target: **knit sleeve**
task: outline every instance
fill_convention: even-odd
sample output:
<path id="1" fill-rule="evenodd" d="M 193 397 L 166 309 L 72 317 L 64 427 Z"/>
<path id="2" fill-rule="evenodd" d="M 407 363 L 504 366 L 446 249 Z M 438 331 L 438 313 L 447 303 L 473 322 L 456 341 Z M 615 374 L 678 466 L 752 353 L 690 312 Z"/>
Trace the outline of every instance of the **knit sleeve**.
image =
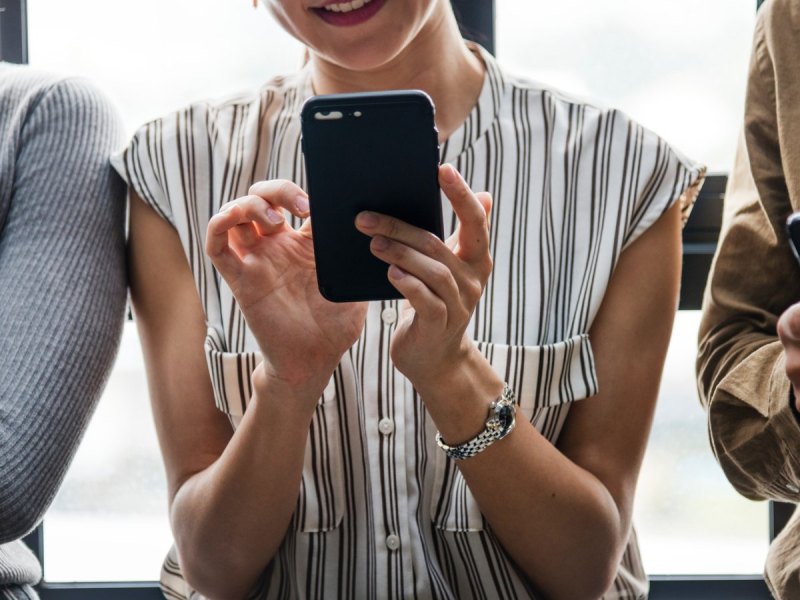
<path id="1" fill-rule="evenodd" d="M 124 187 L 109 165 L 108 157 L 120 140 L 121 129 L 118 116 L 106 99 L 94 87 L 80 79 L 61 79 L 41 88 L 35 100 L 19 105 L 13 175 L 14 192 L 0 237 L 0 544 L 22 536 L 42 518 L 66 472 L 112 366 L 120 338 L 126 299 L 124 248 Z"/>

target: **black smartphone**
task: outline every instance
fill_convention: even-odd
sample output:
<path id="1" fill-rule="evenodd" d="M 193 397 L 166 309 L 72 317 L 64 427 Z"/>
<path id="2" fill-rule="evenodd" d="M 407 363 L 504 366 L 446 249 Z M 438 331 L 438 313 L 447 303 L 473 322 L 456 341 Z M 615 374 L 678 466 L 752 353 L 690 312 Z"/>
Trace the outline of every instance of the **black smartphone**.
<path id="1" fill-rule="evenodd" d="M 791 249 L 796 259 L 800 262 L 800 212 L 795 212 L 787 218 L 787 230 Z"/>
<path id="2" fill-rule="evenodd" d="M 442 207 L 438 182 L 439 150 L 433 103 L 426 93 L 414 90 L 315 96 L 306 101 L 301 112 L 302 137 L 318 283 L 321 294 L 330 301 L 341 302 L 394 299 L 402 297 L 387 279 L 387 265 L 369 252 L 370 238 L 355 229 L 355 215 L 365 210 L 387 214 L 429 231 L 443 239 Z"/>

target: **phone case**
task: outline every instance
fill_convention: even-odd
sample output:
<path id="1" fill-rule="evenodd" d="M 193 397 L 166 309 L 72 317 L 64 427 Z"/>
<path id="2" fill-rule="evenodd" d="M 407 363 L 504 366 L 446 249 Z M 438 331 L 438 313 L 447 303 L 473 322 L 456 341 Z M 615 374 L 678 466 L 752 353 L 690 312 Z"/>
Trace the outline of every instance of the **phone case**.
<path id="1" fill-rule="evenodd" d="M 306 169 L 313 239 L 319 289 L 324 298 L 337 302 L 393 299 L 402 297 L 387 279 L 388 266 L 369 251 L 370 239 L 355 228 L 355 216 L 365 209 L 393 216 L 443 237 L 442 211 L 438 177 L 439 151 L 433 104 L 427 95 L 420 91 L 382 92 L 318 96 L 307 100 L 302 110 L 302 144 Z"/>
<path id="2" fill-rule="evenodd" d="M 787 231 L 791 249 L 798 263 L 800 263 L 800 212 L 796 212 L 789 216 L 787 220 Z"/>

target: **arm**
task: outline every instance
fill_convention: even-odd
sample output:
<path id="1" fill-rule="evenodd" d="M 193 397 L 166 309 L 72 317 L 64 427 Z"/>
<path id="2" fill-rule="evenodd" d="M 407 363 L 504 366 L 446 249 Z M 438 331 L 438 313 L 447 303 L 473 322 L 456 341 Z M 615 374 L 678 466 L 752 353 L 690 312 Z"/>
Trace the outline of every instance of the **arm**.
<path id="1" fill-rule="evenodd" d="M 611 584 L 629 538 L 634 491 L 650 427 L 678 295 L 680 264 L 680 208 L 677 204 L 622 254 L 591 332 L 601 392 L 597 397 L 577 403 L 571 410 L 557 449 L 528 422 L 519 418 L 514 432 L 473 458 L 457 463 L 482 511 L 503 546 L 547 598 L 599 598 Z M 390 268 L 390 277 L 408 298 L 416 313 L 400 325 L 393 339 L 392 354 L 396 364 L 415 384 L 444 439 L 454 441 L 470 439 L 486 419 L 488 404 L 498 396 L 503 385 L 487 362 L 470 347 L 453 345 L 466 325 L 475 282 L 488 275 L 484 259 L 488 254 L 488 230 L 478 199 L 488 209 L 488 199 L 473 196 L 461 179 L 457 182 L 441 181 L 462 223 L 457 254 L 461 265 L 425 237 L 385 217 L 370 233 L 392 238 L 390 247 L 375 253 L 384 260 L 400 267 L 404 275 L 398 279 L 396 267 Z M 426 339 L 424 333 L 449 320 L 455 323 L 453 328 Z M 444 283 L 443 270 L 430 259 L 434 256 L 449 266 L 455 281 Z M 422 355 L 427 360 L 416 363 L 415 357 Z"/>
<path id="2" fill-rule="evenodd" d="M 0 231 L 0 459 L 0 544 L 21 537 L 43 517 L 65 474 L 112 365 L 120 337 L 126 296 L 124 264 L 124 188 L 107 161 L 120 136 L 119 120 L 105 99 L 93 88 L 77 80 L 62 80 L 49 87 L 25 118 L 16 151 L 13 194 L 7 219 Z"/>
<path id="3" fill-rule="evenodd" d="M 229 284 L 260 342 L 265 359 L 253 375 L 254 397 L 234 434 L 226 417 L 216 408 L 203 350 L 206 331 L 205 316 L 177 232 L 134 195 L 131 206 L 130 263 L 132 298 L 143 345 L 156 424 L 168 478 L 171 523 L 184 577 L 196 591 L 214 598 L 244 598 L 277 551 L 295 510 L 309 426 L 318 400 L 342 353 L 352 344 L 335 322 L 338 347 L 322 354 L 321 331 L 302 331 L 309 326 L 309 313 L 323 319 L 327 311 L 340 317 L 347 311 L 329 303 L 312 310 L 301 301 L 305 297 L 284 280 L 278 292 L 261 297 L 273 266 L 280 263 L 280 245 L 284 242 L 312 258 L 308 230 L 295 232 L 283 221 L 270 221 L 277 214 L 261 196 L 249 196 L 229 204 L 210 222 L 206 248 Z M 261 184 L 262 193 L 302 216 L 293 203 L 303 191 L 292 184 Z M 321 303 L 312 270 L 297 277 L 306 288 L 310 284 Z M 301 255 L 278 266 L 282 275 L 289 275 Z M 271 260 L 257 261 L 242 258 L 260 253 Z M 282 342 L 276 356 L 273 339 Z M 294 353 L 286 339 L 299 345 Z M 315 349 L 303 347 L 304 340 Z M 361 327 L 352 328 L 356 337 Z"/>
<path id="4" fill-rule="evenodd" d="M 774 70 L 767 42 L 776 6 L 773 2 L 762 12 L 757 25 L 748 87 L 745 129 L 728 186 L 723 229 L 704 300 L 697 368 L 701 398 L 707 408 L 711 441 L 716 456 L 731 483 L 742 494 L 753 499 L 774 499 L 797 502 L 800 496 L 800 428 L 790 405 L 790 387 L 785 350 L 778 337 L 778 321 L 782 313 L 800 298 L 800 274 L 789 249 L 783 223 L 792 210 L 784 173 L 776 109 Z M 785 340 L 793 337 L 785 327 Z"/>

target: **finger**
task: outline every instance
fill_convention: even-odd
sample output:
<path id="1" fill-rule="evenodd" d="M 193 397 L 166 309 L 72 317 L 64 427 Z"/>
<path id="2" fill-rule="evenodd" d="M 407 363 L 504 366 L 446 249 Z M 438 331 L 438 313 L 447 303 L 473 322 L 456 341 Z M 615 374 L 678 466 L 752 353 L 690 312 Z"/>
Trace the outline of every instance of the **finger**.
<path id="1" fill-rule="evenodd" d="M 416 313 L 418 317 L 436 325 L 441 329 L 446 328 L 447 309 L 443 301 L 435 294 L 420 280 L 413 275 L 404 271 L 395 265 L 391 265 L 388 271 L 388 277 L 390 282 L 407 300 Z"/>
<path id="2" fill-rule="evenodd" d="M 363 211 L 356 216 L 356 228 L 363 233 L 371 237 L 380 236 L 394 240 L 414 249 L 423 254 L 435 260 L 444 264 L 453 271 L 458 269 L 460 261 L 449 246 L 433 233 L 390 216 L 367 211 Z"/>
<path id="3" fill-rule="evenodd" d="M 304 190 L 292 182 L 287 180 L 276 179 L 258 182 L 252 185 L 249 190 L 249 194 L 258 196 L 275 206 L 283 208 L 292 214 L 300 218 L 306 218 L 309 214 L 309 204 L 308 197 Z"/>
<path id="4" fill-rule="evenodd" d="M 210 220 L 207 229 L 207 233 L 205 247 L 206 252 L 215 267 L 224 277 L 235 276 L 239 273 L 242 265 L 240 258 L 229 245 L 229 235 L 230 228 L 222 224 L 223 220 L 217 218 L 219 214 Z"/>
<path id="5" fill-rule="evenodd" d="M 445 244 L 451 251 L 455 253 L 458 248 L 458 238 L 460 234 L 460 226 L 456 225 L 455 231 L 445 240 Z"/>
<path id="6" fill-rule="evenodd" d="M 261 236 L 252 223 L 238 224 L 230 230 L 229 242 L 236 250 L 244 250 L 249 248 L 255 245 L 261 237 Z M 239 253 L 241 256 L 241 251 Z"/>
<path id="7" fill-rule="evenodd" d="M 225 204 L 220 209 L 220 214 L 227 215 L 231 226 L 242 225 L 246 223 L 254 223 L 259 235 L 268 235 L 273 234 L 284 229 L 285 219 L 280 208 L 272 205 L 262 197 L 255 195 L 248 195 Z M 232 212 L 234 206 L 238 210 Z"/>
<path id="8" fill-rule="evenodd" d="M 301 226 L 298 230 L 298 234 L 299 233 L 310 239 L 312 238 L 312 224 L 310 218 L 305 218 Z"/>
<path id="9" fill-rule="evenodd" d="M 490 193 L 483 191 L 485 192 L 478 192 L 475 194 L 482 207 L 484 211 L 487 223 L 487 227 L 489 225 L 491 212 L 493 205 L 493 199 Z"/>
<path id="10" fill-rule="evenodd" d="M 475 195 L 483 208 L 486 215 L 487 227 L 490 231 L 490 215 L 493 204 L 493 200 L 491 196 L 488 192 L 477 192 Z M 460 225 L 457 225 L 455 230 L 452 235 L 445 240 L 445 244 L 450 248 L 455 250 L 457 248 L 458 238 L 460 234 Z"/>
<path id="11" fill-rule="evenodd" d="M 787 377 L 795 388 L 800 388 L 800 348 L 794 344 L 790 346 L 785 346 L 785 362 L 784 366 Z"/>
<path id="12" fill-rule="evenodd" d="M 392 217 L 370 212 L 362 212 L 357 216 L 356 225 L 359 230 L 368 235 L 384 237 L 429 257 L 445 266 L 454 280 L 463 302 L 470 306 L 476 303 L 482 293 L 483 287 L 491 271 L 491 260 L 488 253 L 473 264 L 467 264 L 455 254 L 457 245 L 452 235 L 445 243 L 433 234 Z M 414 273 L 426 282 L 430 283 L 427 278 L 420 273 Z M 385 259 L 387 263 L 394 261 Z M 413 269 L 409 264 L 405 267 Z"/>
<path id="13" fill-rule="evenodd" d="M 465 310 L 462 305 L 459 288 L 451 271 L 446 265 L 412 248 L 401 243 L 382 236 L 375 236 L 371 243 L 371 249 L 374 255 L 391 265 L 397 266 L 404 272 L 417 278 L 445 304 L 452 318 L 463 318 Z"/>
<path id="14" fill-rule="evenodd" d="M 800 303 L 791 306 L 782 314 L 777 323 L 777 333 L 784 347 L 785 357 L 785 369 L 787 376 L 795 388 L 800 388 Z"/>
<path id="15" fill-rule="evenodd" d="M 460 223 L 458 244 L 459 248 L 459 255 L 464 259 L 469 261 L 483 256 L 489 252 L 489 235 L 486 208 L 452 165 L 442 165 L 439 172 L 439 180 L 441 188 L 449 200 Z"/>

